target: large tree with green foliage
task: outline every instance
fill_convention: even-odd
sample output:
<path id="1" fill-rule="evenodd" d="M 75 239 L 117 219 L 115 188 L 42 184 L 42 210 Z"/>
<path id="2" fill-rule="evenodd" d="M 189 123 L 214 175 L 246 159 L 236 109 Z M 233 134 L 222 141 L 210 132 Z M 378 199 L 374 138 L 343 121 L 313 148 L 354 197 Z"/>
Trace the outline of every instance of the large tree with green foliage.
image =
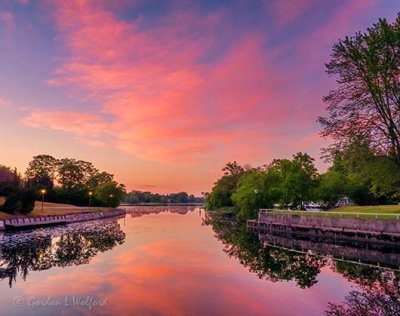
<path id="1" fill-rule="evenodd" d="M 267 167 L 267 171 L 270 176 L 275 178 L 275 183 L 276 189 L 279 193 L 276 194 L 280 196 L 279 202 L 284 205 L 292 204 L 293 206 L 297 206 L 303 203 L 312 200 L 317 177 L 318 177 L 317 171 L 314 165 L 314 159 L 309 156 L 308 154 L 300 152 L 294 155 L 292 160 L 284 159 L 274 159 L 272 163 Z"/>
<path id="2" fill-rule="evenodd" d="M 328 74 L 337 77 L 337 89 L 330 91 L 324 100 L 328 105 L 328 116 L 318 118 L 323 128 L 322 135 L 332 137 L 335 141 L 336 149 L 346 147 L 356 139 L 365 141 L 376 154 L 385 156 L 394 161 L 400 169 L 400 32 L 400 14 L 392 25 L 384 19 L 375 24 L 364 33 L 360 32 L 351 37 L 347 37 L 334 45 L 330 62 L 326 65 Z"/>
<path id="3" fill-rule="evenodd" d="M 236 190 L 237 185 L 240 178 L 245 172 L 245 168 L 240 165 L 235 161 L 234 162 L 230 162 L 225 165 L 222 170 L 224 174 L 214 185 L 210 193 L 207 198 L 206 203 L 206 207 L 210 209 L 226 207 L 232 207 L 234 203 L 233 204 L 232 196 Z"/>
<path id="4" fill-rule="evenodd" d="M 113 181 L 104 184 L 96 188 L 95 192 L 94 193 L 95 198 L 103 204 L 107 206 L 113 207 L 117 207 L 122 199 L 125 192 L 125 188 L 123 185 L 119 185 L 117 182 Z"/>

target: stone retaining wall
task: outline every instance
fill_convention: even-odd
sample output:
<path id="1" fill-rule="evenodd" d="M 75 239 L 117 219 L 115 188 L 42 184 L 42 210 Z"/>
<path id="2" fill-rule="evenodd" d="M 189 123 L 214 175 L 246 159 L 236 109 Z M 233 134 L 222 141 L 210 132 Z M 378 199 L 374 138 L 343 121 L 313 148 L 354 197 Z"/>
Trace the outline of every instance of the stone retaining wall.
<path id="1" fill-rule="evenodd" d="M 314 216 L 308 216 L 293 214 L 280 214 L 265 212 L 260 212 L 258 221 L 265 223 L 273 223 L 293 226 L 293 225 L 316 228 L 328 228 L 326 229 L 335 228 L 345 230 L 369 232 L 381 233 L 400 234 L 400 220 L 392 219 L 394 220 L 387 220 L 373 219 L 329 217 Z"/>
<path id="2" fill-rule="evenodd" d="M 126 211 L 121 209 L 113 209 L 115 210 L 78 213 L 69 214 L 61 215 L 54 215 L 35 217 L 28 217 L 9 219 L 0 222 L 0 230 L 3 230 L 11 226 L 15 226 L 15 228 L 32 227 L 38 226 L 37 227 L 49 225 L 64 224 L 106 218 L 122 215 L 126 215 Z"/>

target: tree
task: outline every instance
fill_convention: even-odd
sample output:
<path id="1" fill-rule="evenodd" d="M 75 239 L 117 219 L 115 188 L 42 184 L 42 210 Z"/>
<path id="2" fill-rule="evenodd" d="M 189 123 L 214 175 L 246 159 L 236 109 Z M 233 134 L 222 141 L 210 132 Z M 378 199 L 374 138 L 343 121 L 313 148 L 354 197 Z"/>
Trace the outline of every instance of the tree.
<path id="1" fill-rule="evenodd" d="M 11 214 L 20 213 L 24 214 L 29 213 L 33 210 L 35 201 L 37 197 L 37 192 L 29 186 L 26 182 L 22 180 L 16 169 L 12 172 L 11 168 L 0 165 L 0 196 L 3 195 L 6 197 L 4 204 L 1 206 L 1 210 Z"/>
<path id="2" fill-rule="evenodd" d="M 400 167 L 400 36 L 400 13 L 394 23 L 390 24 L 384 19 L 375 24 L 364 33 L 358 32 L 354 36 L 345 38 L 334 45 L 330 61 L 326 66 L 328 74 L 337 77 L 337 89 L 330 91 L 324 100 L 328 105 L 328 116 L 317 119 L 323 127 L 322 135 L 332 137 L 335 141 L 335 148 L 342 148 L 357 139 L 365 140 L 376 154 L 384 155 L 393 160 L 398 167 Z"/>
<path id="3" fill-rule="evenodd" d="M 245 168 L 240 165 L 235 161 L 234 162 L 230 162 L 225 165 L 222 170 L 224 174 L 214 185 L 210 194 L 208 195 L 206 203 L 206 207 L 210 209 L 225 207 L 229 207 L 233 206 L 232 196 L 236 189 L 237 184 L 241 176 L 246 172 Z"/>
<path id="4" fill-rule="evenodd" d="M 97 187 L 94 193 L 94 197 L 103 204 L 107 206 L 113 207 L 117 207 L 122 199 L 125 192 L 124 186 L 120 185 L 117 182 L 114 181 L 103 184 L 102 186 Z"/>
<path id="5" fill-rule="evenodd" d="M 275 195 L 280 196 L 279 201 L 284 205 L 298 206 L 305 202 L 309 201 L 313 199 L 314 188 L 316 187 L 316 180 L 318 176 L 316 169 L 313 163 L 314 159 L 305 153 L 298 153 L 293 156 L 293 160 L 283 159 L 274 159 L 267 169 L 268 174 L 275 179 Z"/>
<path id="6" fill-rule="evenodd" d="M 49 189 L 53 187 L 53 183 L 59 162 L 59 160 L 49 155 L 41 154 L 43 155 L 38 155 L 33 157 L 32 161 L 30 161 L 27 169 L 25 173 L 26 179 L 31 182 L 32 185 L 42 186 L 44 188 Z"/>
<path id="7" fill-rule="evenodd" d="M 86 184 L 89 189 L 93 189 L 97 187 L 113 181 L 114 176 L 112 174 L 105 172 L 93 172 L 93 173 L 89 178 Z"/>
<path id="8" fill-rule="evenodd" d="M 31 188 L 24 185 L 20 185 L 22 186 L 17 187 L 13 192 L 8 195 L 3 206 L 1 207 L 2 211 L 12 214 L 26 214 L 30 213 L 33 209 L 35 204 L 35 200 L 37 199 L 38 195 L 36 191 Z"/>
<path id="9" fill-rule="evenodd" d="M 107 180 L 112 179 L 112 175 L 106 173 L 102 174 L 99 174 L 99 171 L 94 167 L 92 163 L 80 160 L 65 158 L 61 159 L 58 168 L 58 181 L 62 186 L 66 190 L 78 189 L 88 185 L 87 183 L 98 184 Z"/>
<path id="10" fill-rule="evenodd" d="M 318 188 L 316 189 L 316 193 L 315 195 L 316 199 L 324 202 L 330 207 L 334 206 L 339 200 L 343 195 L 348 194 L 348 186 L 344 174 L 337 171 L 332 168 L 320 176 Z"/>
<path id="11" fill-rule="evenodd" d="M 58 181 L 64 189 L 69 190 L 75 189 L 83 186 L 85 182 L 84 175 L 84 171 L 78 161 L 74 159 L 65 158 L 61 160 L 58 169 Z"/>
<path id="12" fill-rule="evenodd" d="M 233 206 L 232 196 L 236 189 L 238 178 L 232 175 L 225 175 L 216 182 L 209 195 L 206 202 L 206 207 L 210 209 L 220 208 L 225 207 L 229 207 Z"/>
<path id="13" fill-rule="evenodd" d="M 13 171 L 11 168 L 1 165 L 0 166 L 0 196 L 6 196 L 13 192 L 20 184 L 21 180 L 16 170 Z"/>
<path id="14" fill-rule="evenodd" d="M 227 176 L 231 175 L 236 176 L 242 174 L 245 170 L 244 168 L 235 161 L 233 162 L 228 162 L 226 165 L 222 170 L 223 171 L 225 176 Z"/>
<path id="15" fill-rule="evenodd" d="M 25 172 L 26 179 L 30 179 L 46 177 L 51 179 L 53 181 L 55 177 L 56 170 L 59 163 L 58 159 L 54 158 L 53 156 L 47 155 L 38 155 L 33 157 L 33 158 L 29 163 L 28 167 Z"/>
<path id="16" fill-rule="evenodd" d="M 234 203 L 239 209 L 239 213 L 242 217 L 247 218 L 254 218 L 257 213 L 257 209 L 264 207 L 271 207 L 273 203 L 271 197 L 268 193 L 268 176 L 266 172 L 254 169 L 250 172 L 245 173 L 239 180 L 236 191 L 232 194 L 232 199 Z"/>
<path id="17" fill-rule="evenodd" d="M 337 189 L 349 196 L 354 202 L 361 205 L 373 204 L 380 203 L 378 204 L 392 203 L 400 200 L 400 171 L 395 162 L 382 155 L 376 155 L 366 142 L 359 141 L 355 141 L 341 150 L 335 153 L 333 164 L 328 173 L 333 172 L 337 173 L 345 183 L 341 186 L 340 184 L 335 185 Z"/>

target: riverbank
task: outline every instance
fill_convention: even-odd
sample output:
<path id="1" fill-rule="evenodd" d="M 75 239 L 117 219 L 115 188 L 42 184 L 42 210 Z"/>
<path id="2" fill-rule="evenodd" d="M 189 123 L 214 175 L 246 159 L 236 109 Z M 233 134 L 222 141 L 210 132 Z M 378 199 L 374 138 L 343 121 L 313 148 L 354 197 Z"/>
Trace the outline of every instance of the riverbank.
<path id="1" fill-rule="evenodd" d="M 272 209 L 267 211 L 278 214 L 297 215 L 318 217 L 351 218 L 376 219 L 378 218 L 385 220 L 396 219 L 400 218 L 400 205 L 379 205 L 375 206 L 345 206 L 325 211 L 311 211 L 289 210 L 280 210 Z"/>
<path id="2" fill-rule="evenodd" d="M 281 212 L 260 210 L 257 220 L 247 220 L 247 227 L 251 229 L 262 230 L 302 235 L 337 239 L 366 240 L 376 242 L 388 241 L 398 243 L 400 239 L 400 219 L 385 220 L 374 218 L 374 219 L 337 217 L 307 216 L 296 214 L 289 214 Z"/>
<path id="3" fill-rule="evenodd" d="M 34 208 L 32 212 L 28 214 L 9 214 L 4 212 L 0 212 L 0 220 L 12 219 L 30 217 L 36 217 L 54 215 L 58 216 L 60 215 L 73 214 L 77 214 L 85 212 L 100 212 L 112 210 L 114 208 L 104 207 L 80 207 L 72 205 L 66 204 L 62 204 L 46 202 L 43 203 L 43 211 L 42 208 L 42 202 L 37 201 Z"/>

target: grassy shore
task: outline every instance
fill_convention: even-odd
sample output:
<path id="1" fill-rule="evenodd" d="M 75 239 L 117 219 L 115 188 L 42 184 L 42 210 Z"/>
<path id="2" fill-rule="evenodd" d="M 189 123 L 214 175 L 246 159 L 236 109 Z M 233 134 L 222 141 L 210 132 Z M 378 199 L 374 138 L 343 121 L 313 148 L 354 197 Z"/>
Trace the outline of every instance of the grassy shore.
<path id="1" fill-rule="evenodd" d="M 8 219 L 13 218 L 30 216 L 35 217 L 39 216 L 54 215 L 61 215 L 73 213 L 80 213 L 90 211 L 94 212 L 95 211 L 102 211 L 109 210 L 112 208 L 102 207 L 104 208 L 94 207 L 79 207 L 67 204 L 61 204 L 45 202 L 43 205 L 43 211 L 42 208 L 42 203 L 38 201 L 35 204 L 34 210 L 29 214 L 14 215 L 3 212 L 0 212 L 0 220 Z"/>
<path id="2" fill-rule="evenodd" d="M 397 219 L 398 215 L 400 219 L 400 205 L 379 205 L 375 206 L 345 206 L 338 208 L 332 209 L 328 211 L 319 212 L 307 211 L 288 211 L 290 210 L 275 211 L 276 213 L 285 214 L 293 214 L 309 216 L 314 216 L 327 217 L 325 216 L 334 217 L 359 218 L 374 219 Z M 378 214 L 378 216 L 375 215 Z"/>

